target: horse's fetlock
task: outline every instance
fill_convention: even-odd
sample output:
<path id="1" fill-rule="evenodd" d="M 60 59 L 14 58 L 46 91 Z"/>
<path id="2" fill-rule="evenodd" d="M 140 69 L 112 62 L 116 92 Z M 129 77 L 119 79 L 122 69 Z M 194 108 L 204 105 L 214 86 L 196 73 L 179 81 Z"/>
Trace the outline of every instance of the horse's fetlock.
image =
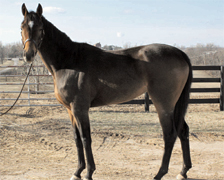
<path id="1" fill-rule="evenodd" d="M 165 169 L 160 172 L 165 175 L 166 174 L 168 173 L 168 169 Z"/>
<path id="2" fill-rule="evenodd" d="M 192 168 L 192 164 L 190 162 L 190 164 L 184 167 L 182 171 L 183 174 L 187 172 L 188 170 Z"/>
<path id="3" fill-rule="evenodd" d="M 79 171 L 80 170 L 84 170 L 86 167 L 85 163 L 81 164 L 78 166 Z"/>
<path id="4" fill-rule="evenodd" d="M 187 178 L 187 176 L 186 175 L 178 174 L 176 177 L 176 179 L 181 180 L 186 180 Z"/>
<path id="5" fill-rule="evenodd" d="M 188 170 L 192 168 L 192 165 L 190 165 L 185 168 Z"/>
<path id="6" fill-rule="evenodd" d="M 95 165 L 91 166 L 90 168 L 90 166 L 87 168 L 89 172 L 93 173 L 96 169 Z"/>

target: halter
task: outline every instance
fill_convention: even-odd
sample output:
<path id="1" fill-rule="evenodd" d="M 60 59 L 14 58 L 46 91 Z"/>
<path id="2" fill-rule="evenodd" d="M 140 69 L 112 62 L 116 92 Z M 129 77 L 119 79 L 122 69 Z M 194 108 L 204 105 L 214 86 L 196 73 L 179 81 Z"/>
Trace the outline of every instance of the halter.
<path id="1" fill-rule="evenodd" d="M 39 48 L 35 40 L 31 39 L 28 38 L 24 43 L 23 49 L 25 49 L 25 46 L 28 41 L 29 41 L 33 42 L 36 48 L 36 49 L 40 49 Z"/>
<path id="2" fill-rule="evenodd" d="M 44 30 L 42 28 L 42 33 L 41 37 L 40 42 L 38 45 L 37 42 L 31 38 L 29 38 L 25 41 L 23 45 L 23 49 L 25 49 L 25 46 L 28 41 L 30 41 L 34 43 L 36 50 L 35 55 L 37 53 L 37 49 L 38 51 L 42 43 L 43 39 L 43 38 L 45 34 Z"/>

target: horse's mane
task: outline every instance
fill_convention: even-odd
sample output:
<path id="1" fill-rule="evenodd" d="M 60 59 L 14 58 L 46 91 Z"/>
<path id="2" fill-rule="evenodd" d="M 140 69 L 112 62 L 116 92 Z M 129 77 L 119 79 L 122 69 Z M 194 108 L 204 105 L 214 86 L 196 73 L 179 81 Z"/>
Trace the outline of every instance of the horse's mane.
<path id="1" fill-rule="evenodd" d="M 45 33 L 41 47 L 42 52 L 48 52 L 55 61 L 57 61 L 60 68 L 65 68 L 69 69 L 70 68 L 79 67 L 80 69 L 87 66 L 84 60 L 88 57 L 86 56 L 91 56 L 91 59 L 95 60 L 97 58 L 94 58 L 94 57 L 98 56 L 98 58 L 101 54 L 102 50 L 96 47 L 89 45 L 85 43 L 81 43 L 73 42 L 65 33 L 61 31 L 44 17 L 43 15 L 42 18 L 43 26 Z M 63 61 L 63 64 L 60 63 Z"/>
<path id="2" fill-rule="evenodd" d="M 72 41 L 65 33 L 61 31 L 55 26 L 50 22 L 43 16 L 42 15 L 42 20 L 44 27 L 45 30 L 48 30 L 46 31 L 45 32 L 45 36 L 48 36 L 46 37 L 52 40 L 56 43 L 58 43 L 58 45 L 69 47 L 68 45 L 71 43 L 72 43 Z"/>

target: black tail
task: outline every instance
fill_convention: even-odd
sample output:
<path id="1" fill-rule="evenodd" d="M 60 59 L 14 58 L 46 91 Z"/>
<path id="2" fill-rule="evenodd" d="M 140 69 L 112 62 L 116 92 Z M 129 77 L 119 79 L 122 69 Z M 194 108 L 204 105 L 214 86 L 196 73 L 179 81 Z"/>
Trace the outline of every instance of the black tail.
<path id="1" fill-rule="evenodd" d="M 176 104 L 174 112 L 174 120 L 176 129 L 178 132 L 178 129 L 179 125 L 183 123 L 184 117 L 186 113 L 189 101 L 190 94 L 190 90 L 193 76 L 192 71 L 192 66 L 190 60 L 187 55 L 183 52 L 183 55 L 185 59 L 189 66 L 189 73 L 187 81 L 179 99 Z"/>

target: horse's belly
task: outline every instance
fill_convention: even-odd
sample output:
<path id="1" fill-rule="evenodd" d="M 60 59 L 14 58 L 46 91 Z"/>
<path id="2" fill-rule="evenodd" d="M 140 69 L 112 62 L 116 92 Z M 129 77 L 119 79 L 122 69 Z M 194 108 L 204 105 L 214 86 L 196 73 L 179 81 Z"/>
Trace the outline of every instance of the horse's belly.
<path id="1" fill-rule="evenodd" d="M 97 95 L 95 99 L 91 102 L 91 107 L 102 106 L 104 105 L 117 104 L 125 102 L 132 100 L 137 97 L 146 92 L 147 90 L 146 86 L 141 83 L 138 84 L 134 86 L 129 86 L 125 87 L 123 86 L 119 86 L 115 87 L 115 85 L 113 85 L 114 87 L 113 88 L 109 87 L 104 89 L 104 91 L 100 91 L 100 94 Z"/>

